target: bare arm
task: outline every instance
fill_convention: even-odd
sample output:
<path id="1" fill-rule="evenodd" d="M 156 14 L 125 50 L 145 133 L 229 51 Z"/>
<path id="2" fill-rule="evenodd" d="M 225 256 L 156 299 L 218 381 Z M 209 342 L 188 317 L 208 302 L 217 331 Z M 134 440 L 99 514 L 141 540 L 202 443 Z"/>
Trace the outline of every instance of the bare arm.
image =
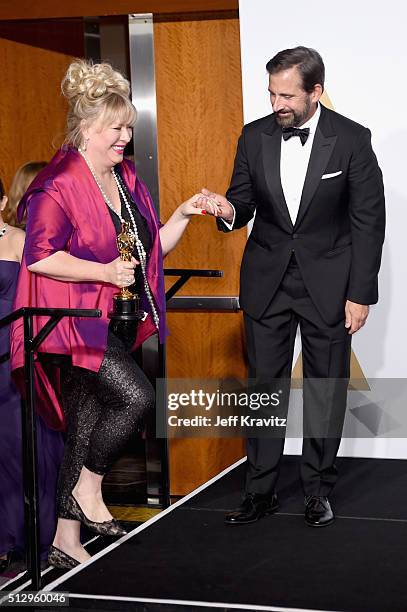
<path id="1" fill-rule="evenodd" d="M 21 263 L 23 253 L 25 237 L 25 232 L 18 228 L 13 228 L 11 236 L 10 235 L 13 252 L 19 262 Z"/>
<path id="2" fill-rule="evenodd" d="M 57 280 L 75 282 L 97 282 L 113 284 L 119 287 L 123 287 L 131 285 L 134 281 L 134 276 L 133 271 L 138 262 L 133 258 L 131 262 L 123 262 L 118 258 L 107 264 L 89 261 L 75 257 L 64 251 L 59 251 L 28 266 L 28 270 Z"/>
<path id="3" fill-rule="evenodd" d="M 167 222 L 160 228 L 160 239 L 164 258 L 177 245 L 183 234 L 193 214 L 194 215 L 201 215 L 206 213 L 197 202 L 202 196 L 202 194 L 197 194 L 179 206 L 174 212 Z"/>
<path id="4" fill-rule="evenodd" d="M 74 256 L 66 252 L 65 248 L 73 232 L 73 227 L 64 210 L 49 194 L 41 192 L 31 198 L 27 219 L 27 234 L 25 246 L 25 258 L 28 270 L 57 280 L 71 282 L 92 282 L 108 283 L 120 287 L 129 286 L 134 283 L 134 269 L 138 262 L 133 257 L 131 262 L 121 261 L 119 257 L 106 264 L 85 260 Z"/>

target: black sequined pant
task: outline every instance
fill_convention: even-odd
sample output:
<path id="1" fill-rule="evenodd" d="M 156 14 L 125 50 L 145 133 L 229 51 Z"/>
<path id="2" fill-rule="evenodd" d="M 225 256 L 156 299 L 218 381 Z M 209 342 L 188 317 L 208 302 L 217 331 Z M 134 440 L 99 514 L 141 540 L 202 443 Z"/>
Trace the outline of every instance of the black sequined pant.
<path id="1" fill-rule="evenodd" d="M 64 370 L 62 384 L 63 404 L 67 425 L 67 435 L 64 458 L 60 470 L 57 495 L 58 518 L 68 518 L 65 511 L 67 498 L 76 484 L 83 466 L 95 473 L 102 475 L 106 474 L 128 441 L 135 432 L 142 431 L 147 413 L 154 407 L 154 390 L 147 378 L 126 349 L 124 344 L 113 334 L 109 332 L 107 349 L 98 373 L 76 367 L 70 367 Z"/>

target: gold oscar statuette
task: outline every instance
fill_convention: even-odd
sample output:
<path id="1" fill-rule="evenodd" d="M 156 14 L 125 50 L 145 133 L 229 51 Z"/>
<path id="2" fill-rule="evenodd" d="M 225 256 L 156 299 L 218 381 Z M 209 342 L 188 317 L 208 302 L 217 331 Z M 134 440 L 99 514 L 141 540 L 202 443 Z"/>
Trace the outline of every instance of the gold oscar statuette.
<path id="1" fill-rule="evenodd" d="M 128 288 L 124 287 L 113 296 L 113 310 L 108 315 L 110 319 L 123 320 L 138 320 L 143 318 L 144 313 L 139 311 L 139 296 L 132 293 Z M 122 223 L 121 232 L 117 237 L 116 241 L 121 261 L 131 261 L 135 242 L 135 236 L 130 230 L 130 223 L 123 221 Z"/>

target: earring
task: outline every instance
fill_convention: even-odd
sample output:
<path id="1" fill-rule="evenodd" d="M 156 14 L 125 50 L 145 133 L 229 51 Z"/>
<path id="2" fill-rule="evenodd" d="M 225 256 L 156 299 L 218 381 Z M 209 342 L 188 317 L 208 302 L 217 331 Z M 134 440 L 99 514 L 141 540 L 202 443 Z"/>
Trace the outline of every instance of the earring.
<path id="1" fill-rule="evenodd" d="M 83 151 L 86 151 L 87 149 L 87 143 L 88 145 L 89 138 L 88 138 L 84 140 L 84 144 L 82 148 Z"/>

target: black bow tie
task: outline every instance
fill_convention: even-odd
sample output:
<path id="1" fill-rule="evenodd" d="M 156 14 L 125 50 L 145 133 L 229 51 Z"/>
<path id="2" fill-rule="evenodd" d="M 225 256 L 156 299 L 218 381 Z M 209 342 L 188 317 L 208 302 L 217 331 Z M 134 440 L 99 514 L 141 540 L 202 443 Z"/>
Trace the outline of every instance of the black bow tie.
<path id="1" fill-rule="evenodd" d="M 310 132 L 310 128 L 303 128 L 303 129 L 292 127 L 285 127 L 282 129 L 282 133 L 284 141 L 288 141 L 291 137 L 295 136 L 299 136 L 302 145 L 303 147 L 308 138 Z"/>

